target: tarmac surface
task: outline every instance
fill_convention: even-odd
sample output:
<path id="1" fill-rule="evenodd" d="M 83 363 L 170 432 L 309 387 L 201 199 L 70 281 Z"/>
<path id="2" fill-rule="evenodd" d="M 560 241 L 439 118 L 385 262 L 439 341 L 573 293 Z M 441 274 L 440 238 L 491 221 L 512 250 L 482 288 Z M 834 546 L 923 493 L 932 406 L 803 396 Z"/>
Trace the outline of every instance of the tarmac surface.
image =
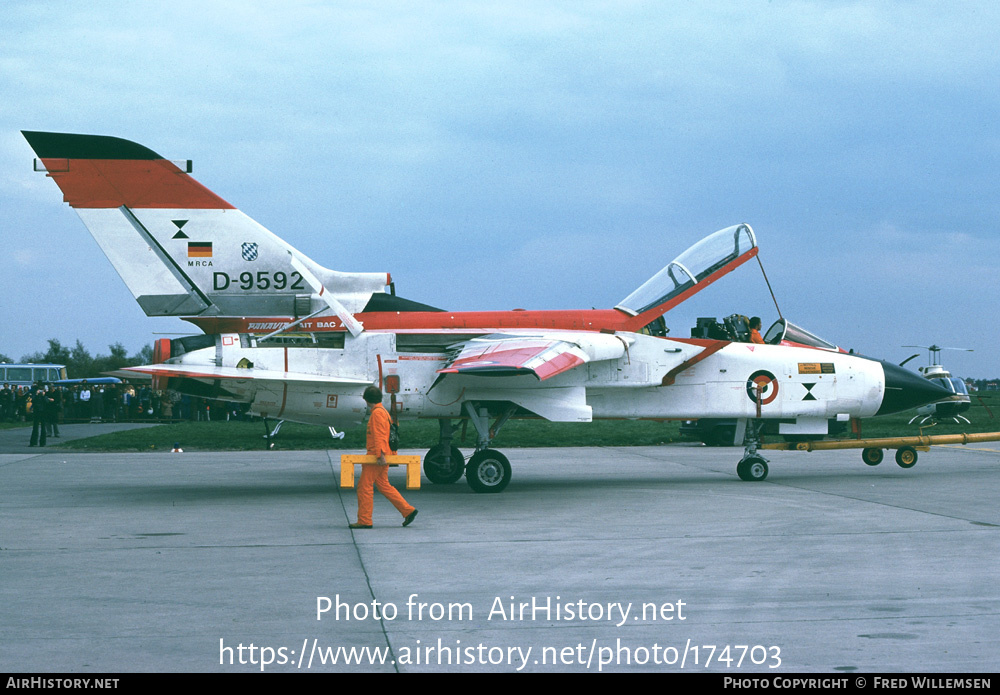
<path id="1" fill-rule="evenodd" d="M 735 473 L 739 450 L 686 446 L 506 450 L 514 470 L 512 483 L 501 495 L 474 494 L 464 482 L 404 491 L 405 470 L 394 467 L 389 478 L 420 512 L 412 526 L 402 529 L 400 515 L 376 493 L 374 529 L 354 531 L 355 491 L 338 489 L 339 458 L 341 451 L 306 452 L 97 454 L 22 447 L 8 429 L 0 435 L 0 497 L 0 672 L 401 672 L 708 671 L 739 675 L 995 672 L 1000 665 L 996 641 L 1000 602 L 1000 447 L 936 447 L 906 471 L 887 458 L 877 469 L 863 465 L 858 451 L 768 452 L 771 473 L 765 482 L 742 483 Z"/>

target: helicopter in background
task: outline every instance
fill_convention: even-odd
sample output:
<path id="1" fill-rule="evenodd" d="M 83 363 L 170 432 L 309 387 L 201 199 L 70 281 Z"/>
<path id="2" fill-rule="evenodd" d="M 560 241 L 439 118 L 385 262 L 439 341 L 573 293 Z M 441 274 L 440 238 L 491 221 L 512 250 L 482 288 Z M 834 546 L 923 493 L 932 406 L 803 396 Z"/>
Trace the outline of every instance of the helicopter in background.
<path id="1" fill-rule="evenodd" d="M 954 396 L 946 400 L 922 406 L 917 409 L 917 414 L 907 424 L 912 424 L 919 419 L 921 426 L 929 421 L 938 422 L 949 420 L 958 424 L 971 422 L 962 414 L 971 408 L 971 400 L 968 389 L 963 379 L 954 376 L 941 364 L 940 355 L 941 350 L 956 350 L 972 352 L 973 350 L 964 348 L 942 347 L 937 345 L 925 346 L 906 345 L 905 347 L 924 349 L 928 351 L 928 365 L 919 367 L 918 371 L 927 379 L 949 390 Z M 900 363 L 901 367 L 907 362 L 919 356 L 918 352 Z"/>

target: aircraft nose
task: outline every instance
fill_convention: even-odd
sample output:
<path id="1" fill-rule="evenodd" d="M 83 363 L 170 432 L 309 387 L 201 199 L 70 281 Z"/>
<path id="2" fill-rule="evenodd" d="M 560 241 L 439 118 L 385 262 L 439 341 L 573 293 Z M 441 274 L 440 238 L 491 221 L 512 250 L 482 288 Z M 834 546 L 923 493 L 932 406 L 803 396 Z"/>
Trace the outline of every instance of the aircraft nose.
<path id="1" fill-rule="evenodd" d="M 881 360 L 885 377 L 885 391 L 881 406 L 875 415 L 881 415 L 903 411 L 943 399 L 952 395 L 950 391 L 935 383 L 897 365 Z"/>

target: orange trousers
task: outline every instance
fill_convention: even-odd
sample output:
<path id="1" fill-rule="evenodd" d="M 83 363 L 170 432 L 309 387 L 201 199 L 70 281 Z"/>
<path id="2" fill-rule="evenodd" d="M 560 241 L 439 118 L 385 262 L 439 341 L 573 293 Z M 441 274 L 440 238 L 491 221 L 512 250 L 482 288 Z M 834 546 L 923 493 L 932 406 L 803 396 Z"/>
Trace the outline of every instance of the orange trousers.
<path id="1" fill-rule="evenodd" d="M 415 508 L 408 504 L 395 487 L 391 485 L 388 479 L 388 467 L 376 464 L 363 464 L 360 478 L 357 485 L 358 512 L 357 519 L 358 524 L 372 525 L 373 499 L 373 488 L 377 488 L 382 495 L 386 497 L 401 514 L 404 518 L 413 512 Z"/>

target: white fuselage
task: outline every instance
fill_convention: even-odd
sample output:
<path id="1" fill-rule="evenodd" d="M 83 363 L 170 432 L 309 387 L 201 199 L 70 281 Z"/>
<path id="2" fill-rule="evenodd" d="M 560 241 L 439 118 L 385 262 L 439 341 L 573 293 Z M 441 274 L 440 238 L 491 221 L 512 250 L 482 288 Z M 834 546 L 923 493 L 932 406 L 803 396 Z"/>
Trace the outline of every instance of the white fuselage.
<path id="1" fill-rule="evenodd" d="M 463 402 L 510 402 L 549 420 L 587 422 L 597 418 L 672 419 L 757 417 L 824 424 L 828 418 L 873 417 L 882 403 L 885 382 L 882 366 L 876 361 L 838 352 L 802 347 L 729 343 L 697 362 L 704 345 L 638 334 L 627 334 L 628 350 L 619 358 L 596 360 L 542 382 L 532 375 L 498 377 L 437 373 L 448 361 L 446 334 L 434 334 L 433 346 L 422 345 L 411 335 L 397 342 L 397 333 L 369 331 L 355 337 L 345 334 L 342 346 L 281 345 L 257 347 L 254 339 L 236 334 L 218 335 L 215 348 L 198 349 L 170 360 L 173 364 L 231 367 L 252 363 L 247 379 L 225 379 L 217 381 L 227 393 L 219 397 L 250 403 L 252 412 L 263 416 L 343 428 L 360 423 L 366 410 L 358 384 L 262 381 L 252 378 L 254 370 L 341 377 L 381 384 L 391 375 L 399 378 L 396 409 L 402 418 L 455 418 L 463 416 Z M 468 336 L 454 335 L 456 344 Z"/>

